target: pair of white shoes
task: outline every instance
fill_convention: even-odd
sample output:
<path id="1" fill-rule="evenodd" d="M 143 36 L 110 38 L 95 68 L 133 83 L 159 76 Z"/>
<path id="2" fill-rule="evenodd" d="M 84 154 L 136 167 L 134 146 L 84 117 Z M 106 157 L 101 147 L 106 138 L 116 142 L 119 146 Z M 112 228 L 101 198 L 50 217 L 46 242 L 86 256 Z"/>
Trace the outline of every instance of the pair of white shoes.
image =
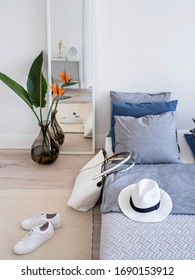
<path id="1" fill-rule="evenodd" d="M 66 115 L 61 119 L 60 123 L 65 124 L 79 124 L 83 123 L 83 120 L 78 113 L 74 112 L 73 112 L 71 113 L 70 113 Z"/>
<path id="2" fill-rule="evenodd" d="M 27 235 L 24 236 L 21 240 L 17 242 L 13 248 L 14 253 L 17 254 L 26 254 L 30 253 L 40 246 L 42 244 L 54 236 L 54 229 L 58 229 L 62 226 L 62 222 L 61 217 L 59 213 L 42 213 L 32 218 L 28 218 L 22 221 L 20 226 L 24 229 L 29 231 Z"/>

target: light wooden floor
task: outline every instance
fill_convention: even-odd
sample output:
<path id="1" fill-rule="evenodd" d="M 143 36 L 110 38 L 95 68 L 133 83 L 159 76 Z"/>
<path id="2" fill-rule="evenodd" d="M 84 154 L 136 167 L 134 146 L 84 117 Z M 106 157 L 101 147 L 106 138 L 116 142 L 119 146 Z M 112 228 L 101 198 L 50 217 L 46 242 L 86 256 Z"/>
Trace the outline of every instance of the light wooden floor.
<path id="1" fill-rule="evenodd" d="M 29 150 L 0 150 L 0 190 L 7 189 L 72 189 L 76 177 L 79 171 L 94 155 L 68 155 L 60 154 L 59 158 L 51 165 L 40 165 L 33 162 L 31 158 Z M 92 259 L 98 259 L 99 255 L 99 242 L 100 222 L 99 204 L 93 209 L 93 238 Z"/>

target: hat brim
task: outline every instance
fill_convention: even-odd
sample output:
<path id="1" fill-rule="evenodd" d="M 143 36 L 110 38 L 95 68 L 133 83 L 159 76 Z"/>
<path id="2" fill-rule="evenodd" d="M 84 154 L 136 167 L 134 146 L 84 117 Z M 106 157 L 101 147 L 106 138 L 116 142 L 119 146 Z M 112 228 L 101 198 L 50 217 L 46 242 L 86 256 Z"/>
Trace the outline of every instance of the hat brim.
<path id="1" fill-rule="evenodd" d="M 130 203 L 130 199 L 132 192 L 132 191 L 136 185 L 137 184 L 132 184 L 123 189 L 122 190 L 119 195 L 118 200 L 119 206 L 122 212 L 129 218 L 135 221 L 144 222 L 158 222 L 164 220 L 170 213 L 172 209 L 172 201 L 168 193 L 161 189 L 160 190 L 160 197 L 161 195 L 160 205 L 158 209 L 154 211 L 146 213 L 141 213 L 136 211 L 131 207 Z"/>

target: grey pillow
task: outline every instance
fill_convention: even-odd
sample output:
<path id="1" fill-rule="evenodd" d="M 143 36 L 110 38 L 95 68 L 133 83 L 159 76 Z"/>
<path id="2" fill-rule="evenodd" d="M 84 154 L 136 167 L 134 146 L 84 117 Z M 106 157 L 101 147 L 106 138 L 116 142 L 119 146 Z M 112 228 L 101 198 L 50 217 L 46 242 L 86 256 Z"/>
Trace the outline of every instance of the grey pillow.
<path id="1" fill-rule="evenodd" d="M 111 104 L 114 102 L 120 102 L 135 103 L 139 103 L 154 102 L 169 101 L 171 97 L 171 92 L 163 92 L 151 94 L 152 93 L 145 93 L 139 92 L 131 93 L 112 91 L 110 91 Z"/>
<path id="2" fill-rule="evenodd" d="M 146 163 L 150 164 L 155 163 L 181 163 L 177 142 L 176 133 L 176 121 L 175 112 L 171 111 L 158 115 L 147 115 L 139 118 L 119 116 L 115 116 L 115 137 L 116 141 L 115 152 L 117 153 L 127 151 L 131 152 L 134 158 L 136 163 L 144 164 Z"/>

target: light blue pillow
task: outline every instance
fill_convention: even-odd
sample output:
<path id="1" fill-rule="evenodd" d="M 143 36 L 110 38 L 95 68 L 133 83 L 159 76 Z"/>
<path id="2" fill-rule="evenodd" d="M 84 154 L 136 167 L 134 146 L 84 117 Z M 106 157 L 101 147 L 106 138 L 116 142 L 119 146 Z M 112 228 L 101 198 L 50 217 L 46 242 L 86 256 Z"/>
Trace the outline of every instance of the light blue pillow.
<path id="1" fill-rule="evenodd" d="M 138 103 L 155 102 L 170 101 L 171 96 L 171 92 L 150 93 L 136 92 L 124 92 L 110 91 L 110 95 L 111 103 L 118 102 Z"/>
<path id="2" fill-rule="evenodd" d="M 119 116 L 115 116 L 115 137 L 116 141 L 115 152 L 118 153 L 126 151 L 131 152 L 134 159 L 136 163 L 142 164 L 167 163 L 181 163 L 177 142 L 176 133 L 176 123 L 175 112 L 168 112 L 158 115 L 147 115 L 139 118 Z"/>
<path id="3" fill-rule="evenodd" d="M 173 101 L 166 102 L 162 102 L 142 103 L 131 103 L 117 102 L 112 104 L 112 110 L 111 129 L 112 145 L 113 153 L 115 150 L 115 133 L 114 129 L 115 123 L 115 116 L 131 116 L 137 118 L 147 115 L 156 115 L 171 111 L 175 111 L 177 106 L 178 101 L 177 100 L 173 100 Z"/>

